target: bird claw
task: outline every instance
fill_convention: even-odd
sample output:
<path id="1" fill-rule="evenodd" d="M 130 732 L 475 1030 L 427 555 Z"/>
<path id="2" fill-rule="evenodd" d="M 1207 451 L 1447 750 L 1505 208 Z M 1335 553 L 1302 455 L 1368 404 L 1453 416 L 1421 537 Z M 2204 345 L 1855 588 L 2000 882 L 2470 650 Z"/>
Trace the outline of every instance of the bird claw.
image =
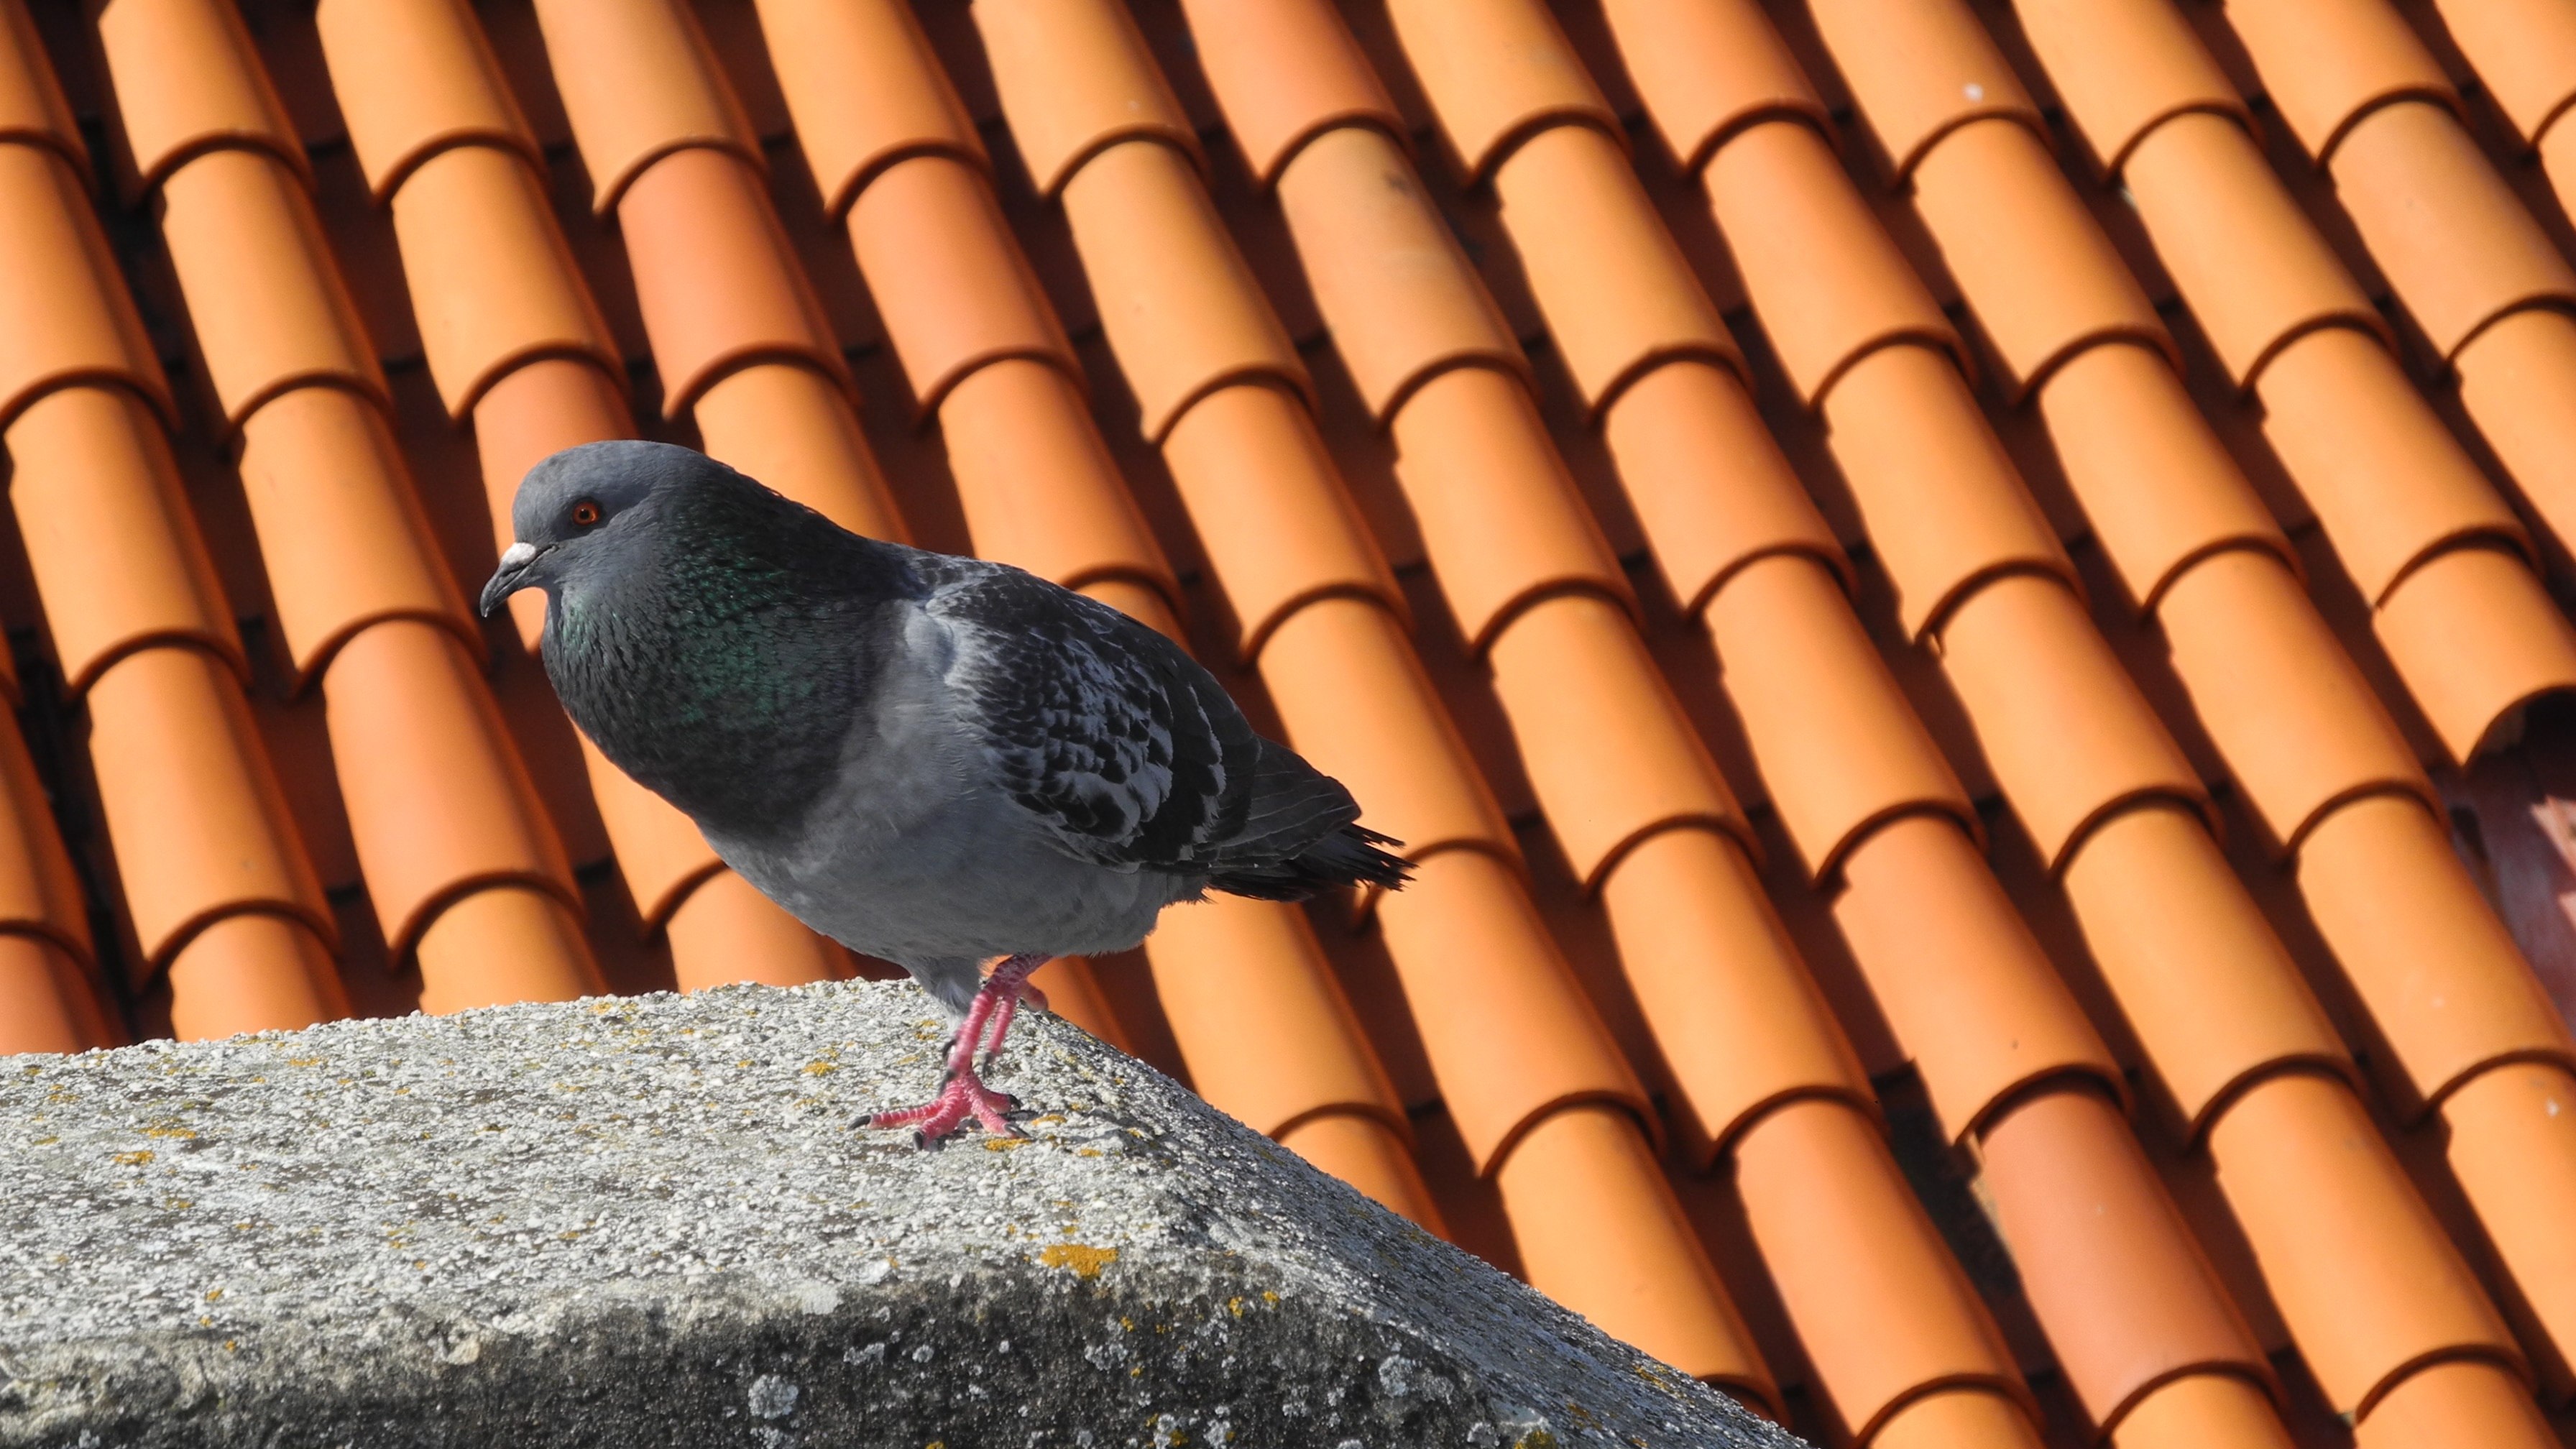
<path id="1" fill-rule="evenodd" d="M 952 1138 L 971 1119 L 989 1135 L 1004 1138 L 1025 1136 L 1012 1125 L 1011 1115 L 1021 1110 L 1016 1098 L 987 1087 L 970 1069 L 946 1075 L 937 1095 L 929 1102 L 911 1107 L 865 1114 L 853 1126 L 897 1129 L 916 1126 L 916 1145 L 936 1148 Z"/>

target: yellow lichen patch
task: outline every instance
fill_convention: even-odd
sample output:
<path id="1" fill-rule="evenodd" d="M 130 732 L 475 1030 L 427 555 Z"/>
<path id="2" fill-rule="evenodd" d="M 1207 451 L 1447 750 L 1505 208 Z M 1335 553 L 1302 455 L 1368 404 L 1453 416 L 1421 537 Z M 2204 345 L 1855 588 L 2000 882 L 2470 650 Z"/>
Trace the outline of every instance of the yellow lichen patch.
<path id="1" fill-rule="evenodd" d="M 1023 1147 L 1029 1144 L 1030 1139 L 1019 1137 L 992 1137 L 984 1140 L 982 1145 L 988 1152 L 1003 1152 Z"/>
<path id="2" fill-rule="evenodd" d="M 165 1138 L 194 1139 L 197 1135 L 193 1130 L 178 1126 L 163 1125 L 145 1129 L 144 1134 L 149 1137 Z"/>
<path id="3" fill-rule="evenodd" d="M 220 1301 L 224 1295 L 224 1289 L 217 1287 L 208 1291 L 204 1296 L 207 1302 Z"/>
<path id="4" fill-rule="evenodd" d="M 1227 1308 L 1234 1317 L 1241 1318 L 1244 1312 L 1245 1301 L 1241 1296 L 1229 1298 Z"/>
<path id="5" fill-rule="evenodd" d="M 1117 1249 L 1092 1246 L 1078 1243 L 1051 1244 L 1040 1252 L 1038 1259 L 1045 1266 L 1068 1269 L 1082 1279 L 1094 1278 L 1108 1265 L 1120 1257 Z"/>
<path id="6" fill-rule="evenodd" d="M 837 1064 L 824 1060 L 817 1060 L 804 1066 L 801 1070 L 804 1075 L 818 1076 L 825 1075 L 837 1070 Z"/>
<path id="7" fill-rule="evenodd" d="M 138 1166 L 150 1163 L 155 1159 L 156 1154 L 150 1150 L 138 1150 L 130 1152 L 116 1154 L 113 1160 L 119 1165 Z"/>

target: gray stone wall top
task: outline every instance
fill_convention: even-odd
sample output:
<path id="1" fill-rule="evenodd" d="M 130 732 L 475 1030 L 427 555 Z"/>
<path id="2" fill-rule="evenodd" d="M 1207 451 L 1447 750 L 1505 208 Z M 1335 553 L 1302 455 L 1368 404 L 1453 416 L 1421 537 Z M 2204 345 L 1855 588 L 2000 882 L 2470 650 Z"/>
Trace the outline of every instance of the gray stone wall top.
<path id="1" fill-rule="evenodd" d="M 741 1445 L 1066 1446 L 1791 1446 L 1798 1442 L 1373 1204 L 1078 1030 L 1033 1012 L 995 1080 L 1041 1112 L 1026 1144 L 969 1139 L 938 1153 L 848 1127 L 855 1113 L 918 1099 L 935 1082 L 942 1028 L 910 985 L 751 988 L 350 1023 L 220 1042 L 0 1059 L 0 1443 L 82 1446 Z"/>

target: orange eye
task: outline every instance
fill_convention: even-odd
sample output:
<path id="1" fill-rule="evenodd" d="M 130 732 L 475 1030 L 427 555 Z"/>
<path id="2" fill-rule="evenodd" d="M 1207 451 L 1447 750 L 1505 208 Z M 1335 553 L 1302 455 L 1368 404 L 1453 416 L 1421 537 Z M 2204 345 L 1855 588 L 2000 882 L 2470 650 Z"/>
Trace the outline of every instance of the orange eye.
<path id="1" fill-rule="evenodd" d="M 582 499 L 573 505 L 569 515 L 572 523 L 579 527 L 589 527 L 598 523 L 602 516 L 602 510 L 594 500 Z"/>

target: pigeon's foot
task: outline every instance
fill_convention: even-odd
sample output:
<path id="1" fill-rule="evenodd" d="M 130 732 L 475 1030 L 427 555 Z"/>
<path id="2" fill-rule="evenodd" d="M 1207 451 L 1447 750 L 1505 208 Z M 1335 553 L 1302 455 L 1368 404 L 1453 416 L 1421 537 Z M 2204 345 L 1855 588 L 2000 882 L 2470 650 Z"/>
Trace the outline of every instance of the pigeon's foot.
<path id="1" fill-rule="evenodd" d="M 931 1149 L 943 1145 L 971 1117 L 988 1133 L 997 1137 L 1024 1137 L 1010 1119 L 1017 1110 L 1016 1099 L 984 1085 L 971 1069 L 949 1074 L 935 1099 L 919 1106 L 875 1113 L 861 1119 L 858 1125 L 889 1129 L 917 1126 L 916 1145 Z"/>
<path id="2" fill-rule="evenodd" d="M 918 1125 L 916 1140 L 923 1147 L 938 1147 L 971 1117 L 988 1133 L 998 1137 L 1024 1137 L 1010 1120 L 1017 1111 L 1016 1100 L 983 1085 L 975 1070 L 977 1048 L 984 1047 L 987 1068 L 998 1058 L 1022 997 L 1038 995 L 1026 980 L 1049 957 L 1018 954 L 999 963 L 980 987 L 951 1042 L 941 1091 L 929 1104 L 862 1116 L 855 1125 L 892 1129 Z"/>

